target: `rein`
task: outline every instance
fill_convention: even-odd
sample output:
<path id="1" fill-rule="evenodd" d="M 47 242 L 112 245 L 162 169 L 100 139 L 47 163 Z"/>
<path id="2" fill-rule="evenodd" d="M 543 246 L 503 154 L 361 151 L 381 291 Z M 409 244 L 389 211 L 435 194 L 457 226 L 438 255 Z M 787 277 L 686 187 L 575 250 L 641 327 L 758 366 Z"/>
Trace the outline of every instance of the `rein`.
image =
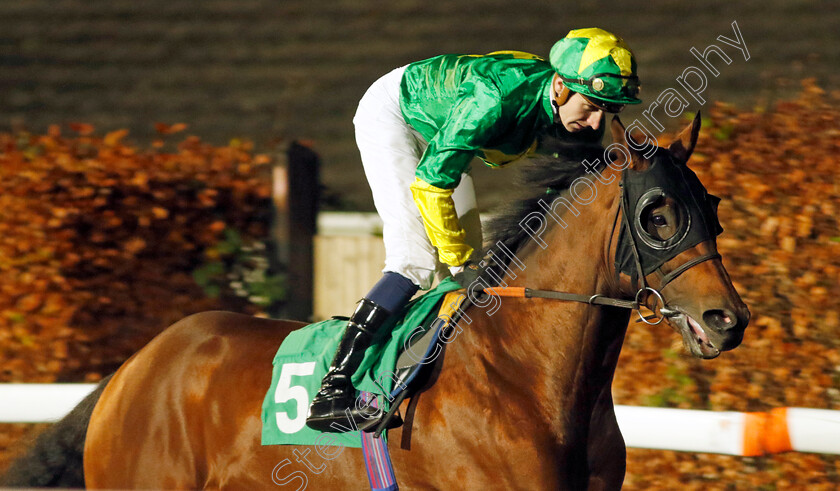
<path id="1" fill-rule="evenodd" d="M 643 303 L 638 299 L 644 292 L 649 292 L 656 296 L 661 305 L 660 312 L 663 316 L 656 322 L 650 322 L 647 317 L 638 312 L 640 320 L 650 325 L 657 325 L 667 318 L 678 315 L 677 311 L 667 308 L 659 291 L 650 287 L 645 287 L 637 291 L 634 300 L 628 300 L 612 298 L 597 294 L 589 296 L 559 291 L 532 289 L 525 287 L 491 287 L 481 290 L 484 294 L 492 296 L 518 298 L 540 298 L 585 303 L 591 305 L 599 305 L 638 310 Z"/>
<path id="2" fill-rule="evenodd" d="M 590 296 L 578 294 L 548 290 L 535 290 L 524 287 L 490 287 L 483 290 L 485 294 L 502 297 L 531 298 L 542 298 L 586 303 L 592 305 L 601 305 L 632 309 L 638 309 L 640 303 L 636 300 L 625 300 L 606 297 L 598 294 Z"/>

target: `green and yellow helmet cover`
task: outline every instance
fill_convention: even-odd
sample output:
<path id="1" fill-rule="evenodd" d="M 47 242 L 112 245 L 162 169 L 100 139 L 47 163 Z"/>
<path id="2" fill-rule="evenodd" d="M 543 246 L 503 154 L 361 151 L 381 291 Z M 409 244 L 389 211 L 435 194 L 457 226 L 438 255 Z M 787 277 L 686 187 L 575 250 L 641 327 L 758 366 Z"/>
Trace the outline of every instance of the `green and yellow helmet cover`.
<path id="1" fill-rule="evenodd" d="M 555 43 L 550 52 L 549 61 L 569 89 L 589 97 L 617 104 L 637 104 L 643 102 L 637 97 L 639 90 L 639 83 L 635 58 L 629 47 L 620 37 L 598 28 L 571 30 L 566 37 Z"/>

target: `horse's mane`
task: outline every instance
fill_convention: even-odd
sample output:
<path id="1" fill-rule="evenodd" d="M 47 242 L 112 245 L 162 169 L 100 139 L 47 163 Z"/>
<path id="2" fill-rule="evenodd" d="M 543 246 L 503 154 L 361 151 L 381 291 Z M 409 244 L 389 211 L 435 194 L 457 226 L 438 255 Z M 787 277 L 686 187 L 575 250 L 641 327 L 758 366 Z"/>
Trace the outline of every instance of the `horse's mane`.
<path id="1" fill-rule="evenodd" d="M 484 255 L 497 249 L 502 242 L 513 254 L 526 243 L 529 236 L 519 223 L 526 217 L 535 211 L 544 217 L 545 211 L 539 204 L 541 200 L 549 203 L 558 195 L 568 190 L 574 180 L 586 174 L 586 169 L 581 162 L 585 159 L 591 162 L 599 162 L 596 168 L 599 172 L 605 165 L 603 157 L 604 148 L 598 144 L 583 145 L 566 143 L 555 140 L 544 141 L 540 154 L 518 165 L 518 174 L 515 183 L 520 189 L 518 197 L 504 204 L 495 211 L 484 228 L 484 234 L 486 246 Z"/>

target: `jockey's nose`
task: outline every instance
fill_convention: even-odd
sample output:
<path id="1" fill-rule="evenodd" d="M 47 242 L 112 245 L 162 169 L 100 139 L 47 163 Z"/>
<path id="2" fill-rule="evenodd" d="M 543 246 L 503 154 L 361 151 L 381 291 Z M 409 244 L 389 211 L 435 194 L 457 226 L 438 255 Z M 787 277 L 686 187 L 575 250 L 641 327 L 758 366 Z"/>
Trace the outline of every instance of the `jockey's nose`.
<path id="1" fill-rule="evenodd" d="M 592 112 L 589 116 L 586 121 L 589 127 L 590 127 L 594 130 L 598 129 L 603 118 L 604 114 L 603 110 L 599 110 Z"/>

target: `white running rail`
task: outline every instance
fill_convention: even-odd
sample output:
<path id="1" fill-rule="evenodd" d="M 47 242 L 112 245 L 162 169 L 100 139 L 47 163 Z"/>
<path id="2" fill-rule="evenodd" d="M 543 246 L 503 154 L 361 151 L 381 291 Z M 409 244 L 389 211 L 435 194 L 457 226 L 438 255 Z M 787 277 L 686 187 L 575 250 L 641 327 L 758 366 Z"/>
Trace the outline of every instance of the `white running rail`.
<path id="1" fill-rule="evenodd" d="M 627 447 L 752 456 L 789 451 L 840 454 L 840 411 L 802 408 L 777 408 L 767 412 L 750 413 L 627 406 L 615 407 L 618 423 Z M 0 384 L 0 423 L 28 423 L 55 422 L 64 416 L 95 388 L 97 384 Z"/>

